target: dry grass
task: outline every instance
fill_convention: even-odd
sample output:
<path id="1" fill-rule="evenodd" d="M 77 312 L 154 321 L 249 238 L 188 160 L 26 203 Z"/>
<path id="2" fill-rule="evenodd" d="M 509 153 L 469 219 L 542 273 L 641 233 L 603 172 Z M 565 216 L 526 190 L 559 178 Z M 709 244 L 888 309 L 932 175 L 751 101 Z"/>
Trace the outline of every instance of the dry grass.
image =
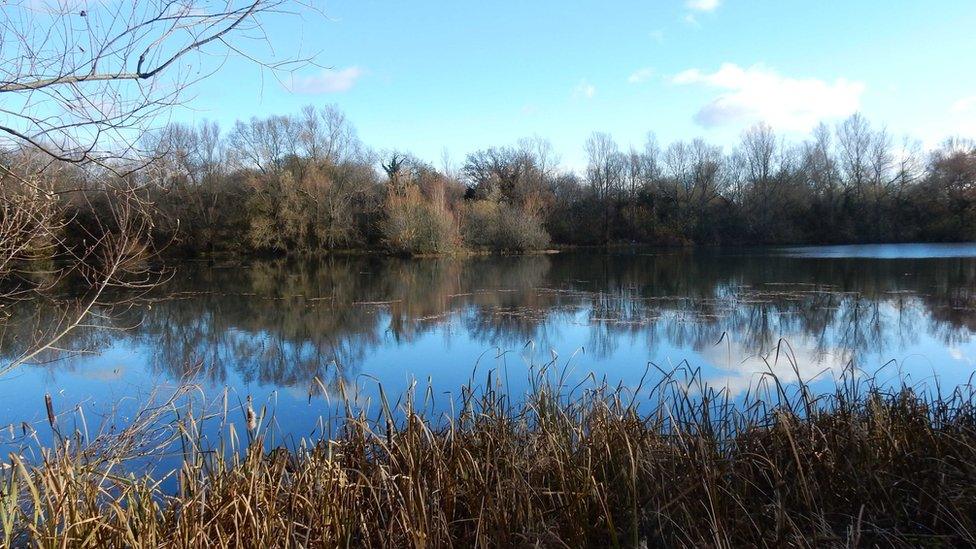
<path id="1" fill-rule="evenodd" d="M 125 456 L 158 448 L 154 413 L 138 418 L 130 431 L 79 445 L 76 437 L 60 437 L 36 465 L 12 456 L 3 470 L 0 518 L 4 545 L 175 547 L 393 546 L 397 547 L 542 546 L 952 546 L 976 544 L 976 426 L 973 392 L 967 387 L 946 395 L 902 387 L 888 390 L 846 376 L 832 394 L 814 399 L 803 385 L 791 391 L 770 377 L 744 400 L 732 401 L 725 393 L 708 389 L 694 375 L 628 390 L 604 386 L 573 390 L 539 371 L 525 400 L 511 400 L 491 378 L 481 387 L 464 386 L 452 419 L 432 419 L 417 410 L 409 394 L 396 409 L 385 405 L 374 419 L 348 406 L 332 438 L 303 441 L 293 448 L 269 451 L 264 418 L 245 403 L 241 438 L 232 430 L 207 451 L 198 416 L 182 410 L 166 424 L 177 429 L 184 458 L 176 493 L 166 493 L 154 479 L 122 473 Z"/>

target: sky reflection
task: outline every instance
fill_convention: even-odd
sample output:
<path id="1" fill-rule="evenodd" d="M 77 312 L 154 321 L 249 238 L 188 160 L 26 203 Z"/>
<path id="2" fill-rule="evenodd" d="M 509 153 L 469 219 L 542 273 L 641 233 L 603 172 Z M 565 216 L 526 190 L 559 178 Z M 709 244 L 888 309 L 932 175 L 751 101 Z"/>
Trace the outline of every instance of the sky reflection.
<path id="1" fill-rule="evenodd" d="M 804 248 L 802 253 L 568 253 L 549 256 L 408 260 L 372 257 L 327 259 L 315 262 L 261 262 L 210 266 L 204 263 L 185 265 L 163 288 L 125 308 L 100 310 L 96 325 L 72 332 L 63 352 L 45 356 L 43 364 L 25 366 L 0 381 L 0 426 L 44 419 L 43 393 L 52 392 L 60 409 L 81 405 L 102 411 L 122 398 L 148 394 L 153 388 L 191 379 L 211 398 L 228 388 L 240 400 L 251 394 L 257 402 L 272 402 L 283 430 L 305 433 L 312 429 L 310 403 L 332 390 L 339 378 L 356 387 L 364 401 L 375 398 L 380 383 L 388 394 L 397 394 L 416 382 L 440 395 L 496 368 L 512 392 L 525 391 L 528 366 L 554 362 L 576 382 L 590 373 L 614 383 L 637 387 L 650 362 L 666 371 L 679 365 L 701 369 L 702 379 L 742 395 L 764 370 L 791 381 L 797 376 L 826 388 L 849 365 L 894 378 L 900 372 L 917 382 L 939 382 L 950 387 L 968 380 L 976 353 L 976 245 L 920 248 L 915 245 L 874 247 L 869 257 L 840 256 L 834 248 Z M 57 303 L 39 307 L 22 304 L 0 339 L 0 355 L 15 356 L 27 330 L 44 325 L 44 315 L 58 315 Z M 901 249 L 910 257 L 891 260 Z"/>

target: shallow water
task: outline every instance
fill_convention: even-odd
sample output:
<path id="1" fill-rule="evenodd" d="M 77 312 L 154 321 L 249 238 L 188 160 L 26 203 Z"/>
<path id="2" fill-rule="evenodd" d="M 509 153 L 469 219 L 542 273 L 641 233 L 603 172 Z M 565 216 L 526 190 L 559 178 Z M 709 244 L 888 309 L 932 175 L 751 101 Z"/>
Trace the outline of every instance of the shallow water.
<path id="1" fill-rule="evenodd" d="M 849 364 L 883 380 L 907 374 L 912 382 L 949 387 L 966 382 L 976 366 L 976 244 L 808 247 L 714 252 L 630 251 L 458 259 L 331 258 L 313 262 L 259 261 L 211 265 L 202 262 L 181 265 L 160 289 L 132 301 L 99 307 L 92 326 L 77 329 L 59 344 L 65 351 L 45 354 L 43 363 L 22 366 L 0 379 L 0 426 L 45 423 L 44 393 L 51 393 L 59 412 L 81 406 L 93 420 L 119 403 L 120 418 L 145 402 L 153 389 L 188 379 L 199 384 L 205 397 L 219 400 L 226 389 L 233 406 L 248 396 L 273 408 L 278 429 L 297 436 L 312 433 L 321 403 L 341 378 L 357 389 L 357 399 L 375 399 L 381 384 L 388 395 L 401 394 L 414 380 L 439 398 L 473 378 L 483 381 L 490 370 L 513 392 L 525 391 L 528 365 L 555 364 L 573 383 L 591 372 L 615 384 L 637 387 L 651 363 L 667 371 L 678 366 L 700 369 L 703 379 L 741 396 L 762 371 L 771 370 L 786 380 L 804 379 L 824 388 Z M 32 329 L 49 325 L 62 312 L 59 304 L 19 304 L 14 321 L 0 337 L 1 364 L 20 352 Z"/>

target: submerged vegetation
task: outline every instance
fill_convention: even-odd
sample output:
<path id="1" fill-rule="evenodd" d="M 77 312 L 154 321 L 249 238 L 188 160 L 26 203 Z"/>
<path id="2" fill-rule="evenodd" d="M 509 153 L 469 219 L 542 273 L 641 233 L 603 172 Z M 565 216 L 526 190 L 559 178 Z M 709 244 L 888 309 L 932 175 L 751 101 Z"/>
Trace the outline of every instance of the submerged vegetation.
<path id="1" fill-rule="evenodd" d="M 672 546 L 970 545 L 976 542 L 976 394 L 967 386 L 943 395 L 929 388 L 880 386 L 849 371 L 838 380 L 836 392 L 817 397 L 804 385 L 786 385 L 767 375 L 743 401 L 705 386 L 697 376 L 648 375 L 638 387 L 613 387 L 595 383 L 572 387 L 546 368 L 534 371 L 529 395 L 508 395 L 492 374 L 483 386 L 463 386 L 450 414 L 437 416 L 431 390 L 407 394 L 394 404 L 384 398 L 372 412 L 341 385 L 321 388 L 338 415 L 322 422 L 324 435 L 276 447 L 273 417 L 246 401 L 238 412 L 194 413 L 186 407 L 156 407 L 136 416 L 132 426 L 88 438 L 80 426 L 73 434 L 49 404 L 49 424 L 57 436 L 36 463 L 13 453 L 3 465 L 0 516 L 4 545 L 60 543 L 69 546 L 510 546 Z M 134 472 L 126 461 L 164 447 L 176 448 L 183 464 L 167 478 Z M 207 423 L 220 423 L 218 441 L 203 435 Z"/>

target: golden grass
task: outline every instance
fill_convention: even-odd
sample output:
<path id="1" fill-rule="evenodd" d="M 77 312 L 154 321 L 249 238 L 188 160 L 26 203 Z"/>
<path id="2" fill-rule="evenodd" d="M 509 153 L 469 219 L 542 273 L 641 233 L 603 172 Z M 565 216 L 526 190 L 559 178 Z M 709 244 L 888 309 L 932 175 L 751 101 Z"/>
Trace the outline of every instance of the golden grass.
<path id="1" fill-rule="evenodd" d="M 526 398 L 512 399 L 490 378 L 482 387 L 464 386 L 454 417 L 437 419 L 416 410 L 411 394 L 395 410 L 385 404 L 374 419 L 348 405 L 334 436 L 268 451 L 266 421 L 246 403 L 241 437 L 232 429 L 211 447 L 200 433 L 200 416 L 181 409 L 166 425 L 177 427 L 183 457 L 176 493 L 165 493 L 157 479 L 123 472 L 125 457 L 162 448 L 158 431 L 162 409 L 138 417 L 125 432 L 79 444 L 80 437 L 59 436 L 36 464 L 12 455 L 3 466 L 0 518 L 3 545 L 102 547 L 350 547 L 815 546 L 955 546 L 976 544 L 976 421 L 973 393 L 967 386 L 945 396 L 902 386 L 889 390 L 845 376 L 832 394 L 814 399 L 805 385 L 791 390 L 772 378 L 746 398 L 733 401 L 726 393 L 709 389 L 696 376 L 628 390 L 600 385 L 576 390 L 537 372 Z"/>

